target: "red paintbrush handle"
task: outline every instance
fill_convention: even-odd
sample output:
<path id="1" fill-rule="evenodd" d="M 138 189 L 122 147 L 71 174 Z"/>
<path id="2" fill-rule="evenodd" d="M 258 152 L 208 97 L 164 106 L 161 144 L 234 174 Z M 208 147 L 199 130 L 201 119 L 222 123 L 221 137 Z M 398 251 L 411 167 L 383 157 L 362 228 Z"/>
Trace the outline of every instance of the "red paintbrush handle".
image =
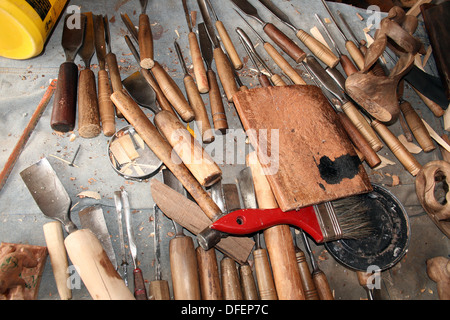
<path id="1" fill-rule="evenodd" d="M 320 226 L 318 222 L 316 213 L 313 206 L 311 206 L 302 208 L 297 211 L 295 210 L 284 212 L 279 208 L 271 209 L 242 209 L 234 211 L 215 221 L 210 227 L 222 232 L 237 235 L 244 235 L 254 233 L 267 228 L 277 225 L 285 224 L 297 226 L 307 233 L 318 243 L 323 242 L 323 235 Z"/>

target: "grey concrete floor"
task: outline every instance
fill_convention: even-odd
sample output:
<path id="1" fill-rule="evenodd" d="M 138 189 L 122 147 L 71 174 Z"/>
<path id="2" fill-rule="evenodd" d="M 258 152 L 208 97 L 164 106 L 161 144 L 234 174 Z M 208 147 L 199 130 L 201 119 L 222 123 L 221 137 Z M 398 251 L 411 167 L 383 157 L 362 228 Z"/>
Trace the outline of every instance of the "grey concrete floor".
<path id="1" fill-rule="evenodd" d="M 0 240 L 6 242 L 45 245 L 42 227 L 49 219 L 43 216 L 21 179 L 19 173 L 42 158 L 47 157 L 70 195 L 74 207 L 71 213 L 72 220 L 79 226 L 78 212 L 87 205 L 98 204 L 102 206 L 115 251 L 119 252 L 119 241 L 113 193 L 121 188 L 125 188 L 129 194 L 141 268 L 147 281 L 154 280 L 153 201 L 148 180 L 140 182 L 126 180 L 113 171 L 107 157 L 108 138 L 102 135 L 92 139 L 83 139 L 74 130 L 75 140 L 71 140 L 72 134 L 58 134 L 50 129 L 51 101 L 19 158 L 5 186 L 0 193 Z M 366 168 L 372 181 L 389 189 L 397 196 L 406 208 L 411 223 L 411 236 L 408 252 L 400 262 L 390 269 L 382 272 L 382 295 L 384 299 L 401 300 L 438 300 L 436 284 L 427 277 L 425 263 L 427 259 L 437 256 L 449 256 L 450 241 L 435 227 L 418 202 L 414 188 L 414 179 L 398 162 L 385 146 L 378 154 L 396 163 L 382 168 Z M 3 141 L 0 153 L 0 166 L 4 165 L 51 79 L 56 78 L 59 66 L 64 60 L 64 53 L 61 45 L 62 21 L 57 26 L 42 55 L 29 60 L 17 61 L 0 58 L 0 135 Z M 183 74 L 173 47 L 173 42 L 177 37 L 186 59 L 190 65 L 185 17 L 180 0 L 149 1 L 148 11 L 153 29 L 156 59 L 163 65 L 183 91 Z M 120 12 L 127 13 L 137 25 L 140 9 L 138 1 L 84 1 L 80 0 L 70 3 L 80 6 L 82 12 L 91 11 L 95 14 L 108 14 L 112 38 L 112 49 L 118 56 L 122 79 L 139 70 L 123 39 L 126 29 L 120 18 Z M 311 244 L 320 267 L 328 277 L 336 300 L 354 300 L 367 299 L 366 292 L 358 284 L 355 272 L 343 266 L 332 257 L 323 245 Z M 235 183 L 236 174 L 244 167 L 244 163 L 227 159 L 241 159 L 251 148 L 237 149 L 233 133 L 218 138 L 209 148 L 223 151 L 216 154 L 215 159 L 223 171 L 223 183 Z M 317 24 L 312 13 L 319 13 L 323 18 L 328 16 L 320 1 L 300 0 L 296 1 L 274 1 L 299 26 L 308 30 Z M 227 27 L 241 57 L 246 57 L 234 30 L 237 25 L 243 28 L 258 43 L 248 28 L 235 13 L 230 2 L 212 1 L 219 16 Z M 171 280 L 168 252 L 169 241 L 173 235 L 173 226 L 169 219 L 162 217 L 160 229 L 163 279 Z M 444 133 L 441 119 L 436 118 L 408 86 L 405 95 L 422 117 L 440 134 Z M 59 300 L 49 258 L 41 282 L 38 300 Z M 346 16 L 358 37 L 363 38 L 364 22 L 358 21 L 355 12 L 368 19 L 366 11 L 330 2 L 333 11 L 339 9 Z M 252 64 L 245 59 L 245 65 L 240 74 L 243 83 L 250 88 L 258 86 Z M 238 132 L 242 127 L 235 108 L 224 101 L 230 128 Z M 292 31 L 275 19 L 257 1 L 251 1 L 258 9 L 261 16 L 276 25 L 294 38 Z M 441 159 L 440 150 L 416 155 L 417 160 L 423 165 L 432 160 Z M 91 299 L 87 291 L 82 284 L 79 289 L 73 290 L 73 299 Z M 101 200 L 77 197 L 84 190 L 96 191 L 101 195 Z M 257 50 L 275 72 L 280 70 L 258 44 Z M 333 26 L 331 31 L 342 52 L 345 45 Z M 70 161 L 79 145 L 80 151 L 72 168 L 59 159 Z M 426 67 L 427 72 L 437 75 L 432 57 Z M 401 134 L 401 127 L 397 123 L 389 128 L 397 135 Z M 419 33 L 426 46 L 429 46 L 421 23 Z M 190 10 L 199 11 L 195 1 L 188 1 Z M 126 121 L 118 119 L 117 124 L 118 129 L 126 125 Z M 261 31 L 261 27 L 249 19 L 256 30 Z M 399 184 L 393 184 L 393 176 L 399 177 Z M 204 101 L 208 105 L 208 96 L 203 95 Z M 78 56 L 75 63 L 83 65 Z M 298 239 L 299 246 L 303 249 L 302 242 Z M 146 111 L 149 117 L 153 116 L 150 111 Z M 161 179 L 160 173 L 153 178 Z M 97 64 L 95 55 L 92 63 Z M 197 21 L 201 21 L 200 12 Z M 95 73 L 99 70 L 94 66 Z"/>

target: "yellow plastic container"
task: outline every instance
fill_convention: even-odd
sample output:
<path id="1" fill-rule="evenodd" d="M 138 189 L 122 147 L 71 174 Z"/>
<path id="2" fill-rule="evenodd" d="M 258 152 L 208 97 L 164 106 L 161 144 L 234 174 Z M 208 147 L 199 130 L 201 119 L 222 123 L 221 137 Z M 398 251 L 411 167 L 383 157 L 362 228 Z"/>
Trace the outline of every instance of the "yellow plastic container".
<path id="1" fill-rule="evenodd" d="M 13 59 L 28 59 L 36 56 L 40 54 L 48 37 L 65 5 L 68 0 L 0 0 L 0 56 Z"/>

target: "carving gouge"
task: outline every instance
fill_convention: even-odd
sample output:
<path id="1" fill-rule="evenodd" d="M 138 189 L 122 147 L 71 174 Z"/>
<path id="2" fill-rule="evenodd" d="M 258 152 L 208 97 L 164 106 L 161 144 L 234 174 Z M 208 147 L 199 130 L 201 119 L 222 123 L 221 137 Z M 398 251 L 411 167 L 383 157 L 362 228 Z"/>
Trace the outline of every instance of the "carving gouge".
<path id="1" fill-rule="evenodd" d="M 138 38 L 141 57 L 140 66 L 143 68 L 149 69 L 153 68 L 154 64 L 153 55 L 154 57 L 153 46 L 153 38 L 151 29 L 148 14 L 147 16 L 146 11 L 148 0 L 139 0 L 141 7 L 141 13 L 139 16 L 139 23 Z"/>

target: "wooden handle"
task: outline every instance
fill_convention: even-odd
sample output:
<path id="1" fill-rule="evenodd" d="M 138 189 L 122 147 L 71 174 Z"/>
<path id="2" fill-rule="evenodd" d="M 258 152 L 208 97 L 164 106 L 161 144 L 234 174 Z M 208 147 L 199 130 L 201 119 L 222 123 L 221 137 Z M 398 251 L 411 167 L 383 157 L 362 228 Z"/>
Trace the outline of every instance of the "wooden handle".
<path id="1" fill-rule="evenodd" d="M 114 53 L 110 52 L 105 56 L 105 60 L 107 64 L 111 82 L 112 91 L 114 92 L 122 90 L 123 86 L 122 85 L 120 73 L 118 66 L 117 59 L 116 55 Z M 124 118 L 120 111 L 116 109 L 116 116 L 120 118 Z"/>
<path id="2" fill-rule="evenodd" d="M 98 99 L 99 111 L 102 129 L 105 136 L 109 137 L 113 135 L 116 131 L 115 124 L 115 111 L 114 106 L 110 98 L 111 94 L 111 88 L 109 79 L 108 74 L 106 70 L 99 70 L 98 75 Z"/>
<path id="3" fill-rule="evenodd" d="M 187 236 L 177 236 L 170 240 L 169 246 L 170 262 L 174 299 L 177 300 L 200 300 L 201 296 L 200 285 L 199 281 L 197 260 L 193 241 L 191 237 Z"/>
<path id="4" fill-rule="evenodd" d="M 195 117 L 195 121 L 201 133 L 203 143 L 210 143 L 214 141 L 215 137 L 210 124 L 208 114 L 206 110 L 204 102 L 199 92 L 196 84 L 192 76 L 186 75 L 184 78 L 184 83 L 189 103 L 194 111 Z"/>
<path id="5" fill-rule="evenodd" d="M 142 68 L 149 69 L 153 68 L 154 64 L 153 39 L 149 18 L 147 14 L 139 14 L 139 21 L 138 38 L 140 54 L 140 65 Z"/>
<path id="6" fill-rule="evenodd" d="M 159 85 L 155 79 L 151 71 L 146 69 L 141 69 L 141 73 L 146 80 L 148 84 L 152 87 L 155 92 L 156 98 L 162 110 L 170 111 L 173 115 L 177 115 L 176 114 L 166 97 L 162 91 Z"/>
<path id="7" fill-rule="evenodd" d="M 52 268 L 59 295 L 61 300 L 68 300 L 72 298 L 72 293 L 68 283 L 69 276 L 68 269 L 69 266 L 67 256 L 66 249 L 64 245 L 64 239 L 61 222 L 57 221 L 53 221 L 45 224 L 43 227 L 44 234 L 47 247 L 51 261 Z"/>
<path id="8" fill-rule="evenodd" d="M 264 230 L 265 244 L 266 242 L 272 268 L 277 293 L 279 300 L 304 300 L 305 296 L 303 291 L 300 274 L 297 264 L 296 259 L 292 236 L 288 225 L 279 225 Z M 263 172 L 260 164 L 256 156 L 256 152 L 251 152 L 247 159 L 248 164 L 251 168 L 255 188 L 255 192 L 259 208 L 264 209 L 277 208 L 278 206 L 267 179 Z"/>
<path id="9" fill-rule="evenodd" d="M 200 285 L 202 300 L 222 300 L 222 288 L 221 290 L 219 271 L 215 249 L 211 249 L 206 251 L 200 246 L 196 248 L 196 252 Z"/>
<path id="10" fill-rule="evenodd" d="M 347 50 L 350 55 L 355 63 L 359 70 L 363 70 L 365 65 L 364 61 L 365 59 L 363 54 L 359 48 L 357 47 L 355 43 L 351 41 L 347 41 L 345 44 Z"/>
<path id="11" fill-rule="evenodd" d="M 324 272 L 320 270 L 315 270 L 312 275 L 314 282 L 318 292 L 320 300 L 334 300 L 334 296 L 333 295 L 327 278 Z"/>
<path id="12" fill-rule="evenodd" d="M 233 44 L 229 35 L 222 22 L 220 21 L 216 21 L 215 25 L 217 29 L 220 38 L 226 50 L 235 69 L 238 70 L 242 69 L 243 65 L 243 64 Z"/>
<path id="13" fill-rule="evenodd" d="M 296 250 L 296 256 L 297 262 L 301 277 L 304 292 L 306 300 L 319 300 L 319 296 L 308 265 L 305 254 L 301 249 L 297 247 Z"/>
<path id="14" fill-rule="evenodd" d="M 177 178 L 191 195 L 208 218 L 214 220 L 221 216 L 221 211 L 196 179 L 182 162 L 179 157 L 173 154 L 171 145 L 164 139 L 156 128 L 137 104 L 123 89 L 122 91 L 113 93 L 111 99 L 122 112 L 127 120 L 135 129 L 138 134 L 142 138 L 155 154 Z M 160 114 L 167 111 L 161 111 Z"/>
<path id="15" fill-rule="evenodd" d="M 243 296 L 242 291 L 240 285 L 238 273 L 235 261 L 228 257 L 225 257 L 220 261 L 221 271 L 222 286 L 223 292 L 223 296 L 224 300 L 242 300 Z"/>
<path id="16" fill-rule="evenodd" d="M 361 152 L 365 160 L 370 167 L 373 168 L 380 164 L 381 160 L 380 158 L 370 145 L 366 139 L 351 121 L 346 114 L 342 112 L 337 112 L 342 125 L 346 131 L 350 139 L 358 150 Z"/>
<path id="17" fill-rule="evenodd" d="M 411 153 L 410 153 L 398 139 L 386 126 L 377 120 L 373 120 L 372 125 L 375 130 L 378 134 L 381 137 L 388 147 L 400 162 L 408 171 L 411 175 L 416 176 L 420 170 L 421 166 Z"/>
<path id="18" fill-rule="evenodd" d="M 271 78 L 271 80 L 275 86 L 287 86 L 287 83 L 283 80 L 281 76 L 277 74 L 273 74 Z"/>
<path id="19" fill-rule="evenodd" d="M 143 276 L 142 270 L 139 268 L 137 268 L 133 270 L 134 284 L 134 297 L 138 300 L 148 300 L 148 298 L 145 286 L 145 282 Z"/>
<path id="20" fill-rule="evenodd" d="M 95 300 L 135 300 L 135 298 L 113 266 L 97 237 L 89 229 L 82 229 L 72 233 L 65 239 L 64 243 L 69 257 L 73 265 L 77 266 L 77 271 L 91 296 Z"/>
<path id="21" fill-rule="evenodd" d="M 209 86 L 208 79 L 206 73 L 206 69 L 203 61 L 196 34 L 193 31 L 188 34 L 189 45 L 191 58 L 193 63 L 194 76 L 197 83 L 198 91 L 203 94 L 209 92 Z"/>
<path id="22" fill-rule="evenodd" d="M 80 72 L 79 78 L 78 99 L 78 131 L 81 137 L 86 138 L 93 138 L 98 136 L 101 132 L 100 119 L 95 77 L 93 71 L 89 69 L 85 69 Z"/>
<path id="23" fill-rule="evenodd" d="M 375 152 L 382 150 L 383 144 L 376 134 L 373 129 L 368 122 L 364 117 L 350 101 L 349 101 L 342 105 L 341 107 L 344 112 L 350 120 L 356 127 L 367 141 Z"/>
<path id="24" fill-rule="evenodd" d="M 254 277 L 253 276 L 252 268 L 248 264 L 244 264 L 239 266 L 239 271 L 241 286 L 244 301 L 245 300 L 259 300 L 258 293 Z"/>
<path id="25" fill-rule="evenodd" d="M 341 65 L 343 69 L 347 76 L 349 76 L 359 71 L 347 55 L 341 55 L 340 60 Z"/>
<path id="26" fill-rule="evenodd" d="M 267 42 L 263 44 L 266 51 L 280 68 L 295 84 L 303 85 L 307 84 L 306 83 L 296 70 L 290 65 L 287 61 L 270 43 Z"/>
<path id="27" fill-rule="evenodd" d="M 270 23 L 267 23 L 264 28 L 264 32 L 287 54 L 297 63 L 301 62 L 306 58 L 306 53 L 301 49 L 288 37 L 282 32 L 274 25 Z"/>
<path id="28" fill-rule="evenodd" d="M 435 149 L 436 147 L 429 133 L 418 114 L 413 108 L 409 102 L 404 101 L 400 104 L 400 108 L 411 131 L 419 144 L 424 151 L 425 152 L 429 152 Z"/>
<path id="29" fill-rule="evenodd" d="M 319 59 L 324 63 L 331 68 L 334 68 L 339 62 L 339 58 L 334 55 L 332 51 L 319 41 L 313 37 L 303 30 L 298 30 L 296 35 L 298 39 L 304 43 L 307 48 Z"/>
<path id="30" fill-rule="evenodd" d="M 156 281 L 151 281 L 149 285 L 149 300 L 171 300 L 170 297 L 170 292 L 168 282 L 164 280 L 154 280 Z"/>
<path id="31" fill-rule="evenodd" d="M 268 256 L 267 250 L 263 249 L 258 249 L 253 251 L 253 255 L 255 268 L 256 277 L 258 285 L 260 298 L 262 300 L 278 300 L 272 273 Z"/>
<path id="32" fill-rule="evenodd" d="M 175 82 L 167 73 L 158 62 L 155 61 L 154 67 L 152 68 L 152 72 L 156 80 L 165 96 L 180 116 L 185 122 L 189 122 L 194 120 L 195 116 L 194 112 L 184 96 L 182 92 Z"/>
<path id="33" fill-rule="evenodd" d="M 218 75 L 228 101 L 229 102 L 233 102 L 232 97 L 238 90 L 233 71 L 229 60 L 220 47 L 214 49 L 213 54 L 216 65 L 217 73 Z"/>
<path id="34" fill-rule="evenodd" d="M 228 128 L 228 124 L 226 115 L 221 94 L 218 84 L 217 80 L 216 75 L 213 70 L 208 70 L 207 73 L 209 84 L 209 95 L 210 105 L 213 122 L 213 126 L 216 132 L 220 133 L 225 134 Z"/>
<path id="35" fill-rule="evenodd" d="M 156 126 L 172 147 L 174 152 L 176 153 L 199 183 L 203 186 L 209 187 L 222 178 L 222 171 L 207 152 L 203 148 L 201 144 L 193 137 L 182 123 L 177 118 L 167 111 L 160 111 L 155 117 L 154 122 Z"/>
<path id="36" fill-rule="evenodd" d="M 52 129 L 61 132 L 68 132 L 74 130 L 76 119 L 77 88 L 78 80 L 78 68 L 73 62 L 66 62 L 61 64 L 58 75 L 57 87 L 56 89 L 53 106 L 50 123 Z"/>
<path id="37" fill-rule="evenodd" d="M 258 77 L 259 82 L 262 87 L 269 87 L 273 86 L 271 82 L 268 77 L 264 74 L 260 73 Z"/>
<path id="38" fill-rule="evenodd" d="M 427 106 L 432 112 L 436 117 L 441 117 L 445 114 L 445 110 L 443 110 L 441 106 L 436 103 L 428 98 L 416 89 L 413 87 L 412 87 L 416 93 Z"/>

